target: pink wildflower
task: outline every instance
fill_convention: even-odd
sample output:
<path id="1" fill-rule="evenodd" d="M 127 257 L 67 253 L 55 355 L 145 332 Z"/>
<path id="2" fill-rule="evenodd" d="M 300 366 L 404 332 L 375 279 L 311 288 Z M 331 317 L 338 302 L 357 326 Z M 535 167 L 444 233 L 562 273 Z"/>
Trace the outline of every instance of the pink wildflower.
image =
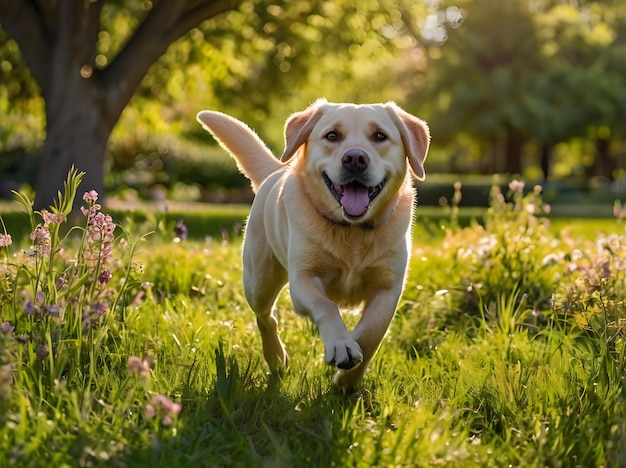
<path id="1" fill-rule="evenodd" d="M 524 182 L 518 180 L 514 180 L 509 183 L 509 188 L 512 192 L 519 193 L 523 193 L 524 187 L 525 186 Z"/>
<path id="2" fill-rule="evenodd" d="M 89 192 L 85 192 L 83 196 L 83 200 L 89 203 L 94 203 L 97 201 L 98 197 L 98 193 L 94 190 L 90 190 Z"/>
<path id="3" fill-rule="evenodd" d="M 29 236 L 33 243 L 36 248 L 37 252 L 42 255 L 49 254 L 51 249 L 51 244 L 50 233 L 47 226 L 45 225 L 38 224 L 35 228 L 33 232 Z"/>
<path id="4" fill-rule="evenodd" d="M 624 205 L 618 200 L 616 200 L 614 204 L 613 211 L 614 216 L 620 220 L 626 218 L 626 204 Z"/>
<path id="5" fill-rule="evenodd" d="M 146 404 L 145 409 L 146 418 L 149 419 L 151 419 L 155 417 L 156 415 L 156 410 L 154 406 L 150 404 Z"/>
<path id="6" fill-rule="evenodd" d="M 12 244 L 12 239 L 10 234 L 0 234 L 0 248 L 2 247 L 6 247 Z"/>
<path id="7" fill-rule="evenodd" d="M 116 228 L 116 224 L 112 220 L 111 216 L 103 214 L 99 211 L 101 207 L 99 204 L 94 204 L 88 209 L 81 206 L 81 210 L 88 220 L 86 236 L 86 241 L 85 258 L 93 264 L 100 262 L 104 266 L 108 265 L 112 252 L 112 244 L 114 240 L 114 232 Z M 110 279 L 107 272 L 97 280 L 104 284 Z"/>
<path id="8" fill-rule="evenodd" d="M 182 404 L 171 401 L 167 396 L 157 394 L 152 397 L 152 403 L 159 407 L 164 411 L 169 414 L 175 416 L 179 414 L 182 408 Z"/>
<path id="9" fill-rule="evenodd" d="M 168 426 L 172 424 L 174 418 L 178 416 L 182 408 L 181 404 L 173 402 L 168 397 L 158 394 L 152 397 L 151 403 L 147 404 L 145 408 L 146 417 L 150 419 L 158 415 L 162 416 L 161 422 L 164 426 Z"/>
<path id="10" fill-rule="evenodd" d="M 148 363 L 144 360 L 142 361 L 140 357 L 134 356 L 130 356 L 128 360 L 127 368 L 130 375 L 138 375 L 142 377 L 148 377 L 150 374 L 150 367 Z"/>
<path id="11" fill-rule="evenodd" d="M 58 215 L 51 213 L 46 210 L 42 210 L 42 212 L 41 212 L 45 226 L 53 224 L 61 224 L 65 219 L 66 218 L 62 215 Z"/>
<path id="12" fill-rule="evenodd" d="M 3 333 L 8 333 L 12 332 L 15 328 L 15 327 L 11 325 L 8 321 L 1 323 L 0 326 L 0 331 Z"/>
<path id="13" fill-rule="evenodd" d="M 604 280 L 610 277 L 611 276 L 611 272 L 608 260 L 602 260 L 597 262 L 595 266 L 598 274 L 599 278 Z"/>

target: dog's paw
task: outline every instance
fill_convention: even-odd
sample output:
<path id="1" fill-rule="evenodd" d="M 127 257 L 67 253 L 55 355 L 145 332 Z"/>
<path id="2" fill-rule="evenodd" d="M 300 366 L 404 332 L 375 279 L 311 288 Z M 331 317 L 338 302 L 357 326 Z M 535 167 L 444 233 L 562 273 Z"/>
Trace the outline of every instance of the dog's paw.
<path id="1" fill-rule="evenodd" d="M 359 370 L 357 369 L 350 371 L 339 369 L 335 375 L 333 379 L 334 386 L 337 392 L 342 395 L 347 396 L 355 394 L 359 389 L 359 383 L 362 376 L 362 372 L 354 372 Z"/>
<path id="2" fill-rule="evenodd" d="M 340 369 L 351 369 L 353 368 L 363 361 L 363 355 L 360 347 L 356 341 L 346 339 L 342 340 L 338 340 L 326 348 L 326 364 L 333 365 Z"/>

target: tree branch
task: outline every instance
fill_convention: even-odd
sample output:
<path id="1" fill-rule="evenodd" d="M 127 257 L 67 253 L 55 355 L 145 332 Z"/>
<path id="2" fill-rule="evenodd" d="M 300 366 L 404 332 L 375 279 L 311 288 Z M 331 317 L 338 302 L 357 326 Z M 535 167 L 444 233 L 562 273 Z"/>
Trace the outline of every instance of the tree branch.
<path id="1" fill-rule="evenodd" d="M 93 64 L 97 51 L 98 36 L 100 31 L 100 16 L 104 2 L 104 1 L 87 2 L 80 7 L 83 11 L 80 12 L 79 19 L 75 25 L 76 29 L 74 33 L 74 49 L 81 50 L 85 54 L 83 60 L 87 63 Z"/>
<path id="2" fill-rule="evenodd" d="M 102 71 L 102 78 L 109 91 L 109 99 L 108 106 L 111 113 L 121 112 L 130 99 L 151 65 L 161 56 L 174 41 L 204 20 L 238 7 L 242 0 L 204 0 L 187 9 L 188 5 L 188 0 L 153 0 L 153 8 L 118 55 L 107 68 Z"/>
<path id="3" fill-rule="evenodd" d="M 52 21 L 56 18 L 57 3 L 46 0 L 29 0 L 38 13 L 38 16 L 41 22 L 41 27 L 45 34 L 48 38 L 52 38 L 55 32 Z"/>
<path id="4" fill-rule="evenodd" d="M 18 44 L 24 60 L 41 88 L 46 82 L 51 58 L 52 40 L 53 33 L 46 27 L 49 23 L 42 10 L 35 1 L 23 0 L 0 1 L 0 23 L 9 36 Z"/>
<path id="5" fill-rule="evenodd" d="M 409 35 L 419 44 L 423 45 L 423 39 L 418 27 L 416 27 L 416 24 L 412 14 L 403 2 L 398 6 L 399 11 L 401 15 L 401 19 L 403 22 Z"/>
<path id="6" fill-rule="evenodd" d="M 108 91 L 108 106 L 111 113 L 121 112 L 129 100 L 151 65 L 166 51 L 168 44 L 164 44 L 161 39 L 162 31 L 167 30 L 173 22 L 177 20 L 186 3 L 186 0 L 154 0 L 152 9 L 115 58 L 111 61 L 110 65 L 101 72 L 101 78 Z"/>
<path id="7" fill-rule="evenodd" d="M 205 20 L 215 17 L 228 11 L 237 9 L 243 2 L 243 0 L 217 0 L 219 1 L 202 2 L 184 12 L 180 19 L 171 26 L 164 34 L 163 40 L 170 44 L 195 27 Z"/>

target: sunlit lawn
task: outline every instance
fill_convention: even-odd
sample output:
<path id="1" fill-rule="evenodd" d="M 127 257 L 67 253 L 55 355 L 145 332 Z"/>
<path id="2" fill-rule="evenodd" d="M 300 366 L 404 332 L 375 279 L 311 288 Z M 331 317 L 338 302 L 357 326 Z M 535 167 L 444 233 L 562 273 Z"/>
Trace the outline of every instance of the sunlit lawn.
<path id="1" fill-rule="evenodd" d="M 623 226 L 614 221 L 600 227 L 592 221 L 570 221 L 555 229 L 529 213 L 528 207 L 540 205 L 539 196 L 514 194 L 508 203 L 495 204 L 484 226 L 474 224 L 464 228 L 417 221 L 412 263 L 406 291 L 392 326 L 358 394 L 343 397 L 332 388 L 333 369 L 324 364 L 323 347 L 311 323 L 293 314 L 287 293 L 279 299 L 282 335 L 290 354 L 290 368 L 284 376 L 268 376 L 254 319 L 244 299 L 241 283 L 240 239 L 174 242 L 173 234 L 164 231 L 140 240 L 136 234 L 124 235 L 118 226 L 109 257 L 105 238 L 98 244 L 94 221 L 70 239 L 54 241 L 54 224 L 49 225 L 51 251 L 35 236 L 33 249 L 21 254 L 17 242 L 0 249 L 0 270 L 6 279 L 0 286 L 0 466 L 423 466 L 442 463 L 452 466 L 608 466 L 626 462 L 626 417 L 624 395 L 624 315 L 626 244 Z M 348 313 L 345 319 L 353 325 L 357 317 Z"/>

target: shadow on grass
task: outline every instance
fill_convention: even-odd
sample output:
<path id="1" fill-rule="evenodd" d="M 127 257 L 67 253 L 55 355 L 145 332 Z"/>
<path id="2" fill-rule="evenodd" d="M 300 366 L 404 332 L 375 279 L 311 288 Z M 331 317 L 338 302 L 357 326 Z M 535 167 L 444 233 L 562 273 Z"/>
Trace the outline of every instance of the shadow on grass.
<path id="1" fill-rule="evenodd" d="M 191 382 L 182 388 L 183 412 L 180 417 L 177 434 L 147 449 L 139 458 L 160 466 L 176 466 L 171 463 L 198 463 L 204 466 L 328 466 L 345 456 L 352 442 L 350 424 L 354 416 L 364 409 L 364 394 L 345 396 L 334 389 L 330 378 L 316 376 L 315 383 L 310 382 L 305 374 L 295 375 L 296 370 L 287 371 L 285 378 L 275 375 L 260 375 L 261 363 L 249 361 L 243 366 L 232 356 L 226 356 L 220 345 L 215 351 L 216 378 L 209 389 L 199 389 Z"/>

